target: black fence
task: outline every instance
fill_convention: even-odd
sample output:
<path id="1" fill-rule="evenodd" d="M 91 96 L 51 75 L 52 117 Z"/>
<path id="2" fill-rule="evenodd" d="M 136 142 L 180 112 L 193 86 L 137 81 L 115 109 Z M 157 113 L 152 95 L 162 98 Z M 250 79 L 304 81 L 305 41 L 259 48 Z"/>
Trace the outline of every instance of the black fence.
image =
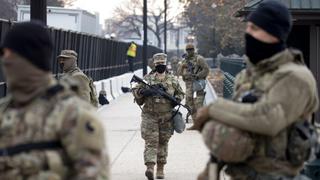
<path id="1" fill-rule="evenodd" d="M 52 67 L 54 75 L 59 73 L 58 61 L 57 63 L 56 57 L 60 54 L 61 50 L 66 49 L 70 49 L 75 50 L 78 54 L 78 66 L 88 75 L 96 81 L 102 79 L 106 79 L 110 77 L 119 75 L 128 72 L 129 67 L 126 61 L 127 57 L 126 52 L 129 45 L 128 43 L 111 40 L 96 36 L 80 33 L 50 28 L 49 31 L 51 35 L 52 39 L 54 43 L 54 50 L 52 58 Z M 4 20 L 0 20 L 0 40 L 2 41 L 6 33 L 10 28 L 13 24 L 9 22 Z M 134 66 L 134 70 L 142 68 L 142 55 L 143 47 L 138 45 L 137 51 L 137 55 L 135 59 Z M 5 82 L 2 70 L 0 70 L 0 97 L 5 96 L 6 92 Z M 151 58 L 153 54 L 158 53 L 163 51 L 158 48 L 152 46 L 148 46 L 147 58 Z"/>

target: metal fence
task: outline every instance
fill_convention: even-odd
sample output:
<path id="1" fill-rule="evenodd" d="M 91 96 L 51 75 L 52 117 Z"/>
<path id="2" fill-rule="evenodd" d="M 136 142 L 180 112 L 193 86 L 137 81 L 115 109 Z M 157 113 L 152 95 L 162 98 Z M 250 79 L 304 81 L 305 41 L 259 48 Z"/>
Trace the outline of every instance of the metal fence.
<path id="1" fill-rule="evenodd" d="M 49 31 L 51 35 L 52 39 L 54 43 L 54 49 L 52 57 L 52 67 L 54 75 L 59 73 L 58 63 L 56 58 L 63 49 L 70 49 L 75 50 L 78 54 L 78 66 L 88 75 L 95 81 L 119 75 L 128 72 L 129 67 L 126 61 L 127 57 L 126 52 L 129 45 L 128 43 L 115 41 L 92 35 L 84 34 L 70 31 L 66 31 L 58 29 L 50 28 Z M 0 20 L 0 40 L 2 41 L 6 33 L 13 24 L 4 20 Z M 143 48 L 139 44 L 137 50 L 137 55 L 135 59 L 134 66 L 134 70 L 142 68 L 142 54 Z M 6 92 L 5 82 L 2 70 L 0 70 L 0 97 L 5 96 Z M 153 54 L 158 53 L 163 51 L 158 48 L 152 46 L 148 46 L 147 58 L 151 58 Z"/>

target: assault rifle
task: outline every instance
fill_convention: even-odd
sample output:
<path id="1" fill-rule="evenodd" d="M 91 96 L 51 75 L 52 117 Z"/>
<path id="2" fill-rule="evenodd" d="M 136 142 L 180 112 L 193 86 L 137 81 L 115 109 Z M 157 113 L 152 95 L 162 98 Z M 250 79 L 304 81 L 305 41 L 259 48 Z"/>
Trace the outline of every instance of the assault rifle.
<path id="1" fill-rule="evenodd" d="M 187 118 L 191 113 L 191 108 L 186 105 L 181 104 L 177 99 L 166 92 L 164 87 L 158 86 L 150 85 L 142 79 L 135 75 L 134 74 L 130 82 L 130 83 L 134 82 L 143 84 L 144 85 L 151 89 L 155 90 L 157 94 L 158 95 L 168 100 L 174 104 L 184 107 L 188 111 Z"/>

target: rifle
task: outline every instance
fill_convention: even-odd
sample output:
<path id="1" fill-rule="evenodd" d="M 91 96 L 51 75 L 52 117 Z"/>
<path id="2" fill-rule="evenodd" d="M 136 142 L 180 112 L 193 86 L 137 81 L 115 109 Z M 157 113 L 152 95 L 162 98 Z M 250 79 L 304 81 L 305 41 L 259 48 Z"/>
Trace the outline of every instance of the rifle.
<path id="1" fill-rule="evenodd" d="M 135 75 L 134 74 L 130 82 L 131 83 L 133 82 L 140 83 L 156 91 L 158 95 L 162 97 L 179 106 L 181 106 L 188 110 L 187 119 L 191 112 L 191 108 L 186 105 L 181 104 L 177 99 L 166 92 L 164 87 L 162 87 L 158 86 L 158 87 L 150 85 L 147 83 L 142 79 Z"/>

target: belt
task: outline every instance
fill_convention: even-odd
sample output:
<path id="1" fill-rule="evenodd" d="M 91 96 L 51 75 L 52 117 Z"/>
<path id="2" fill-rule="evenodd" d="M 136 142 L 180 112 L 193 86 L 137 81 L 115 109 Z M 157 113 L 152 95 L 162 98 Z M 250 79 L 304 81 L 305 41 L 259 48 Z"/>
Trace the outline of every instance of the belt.
<path id="1" fill-rule="evenodd" d="M 33 143 L 21 144 L 14 146 L 0 149 L 0 157 L 7 156 L 11 156 L 24 152 L 28 152 L 34 150 L 42 150 L 57 149 L 62 148 L 62 145 L 60 141 L 49 141 L 47 142 L 39 142 Z"/>

